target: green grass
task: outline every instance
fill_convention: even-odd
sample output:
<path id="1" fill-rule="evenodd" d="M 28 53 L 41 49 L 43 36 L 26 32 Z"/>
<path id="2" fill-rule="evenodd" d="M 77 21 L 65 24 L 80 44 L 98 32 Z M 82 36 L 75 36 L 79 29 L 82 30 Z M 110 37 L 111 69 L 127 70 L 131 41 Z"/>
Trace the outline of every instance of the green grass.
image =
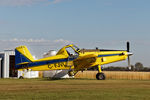
<path id="1" fill-rule="evenodd" d="M 0 100 L 150 100 L 150 81 L 127 80 L 107 80 L 103 81 L 86 79 L 71 79 L 57 80 L 37 79 L 25 79 L 21 80 L 17 79 L 0 79 Z"/>

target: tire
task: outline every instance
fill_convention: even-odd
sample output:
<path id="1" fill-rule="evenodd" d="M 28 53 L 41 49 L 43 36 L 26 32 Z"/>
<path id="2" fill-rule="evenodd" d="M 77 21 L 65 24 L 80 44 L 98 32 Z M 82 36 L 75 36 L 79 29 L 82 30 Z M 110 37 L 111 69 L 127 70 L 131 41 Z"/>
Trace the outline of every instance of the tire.
<path id="1" fill-rule="evenodd" d="M 96 75 L 96 79 L 99 80 L 105 80 L 105 74 L 103 73 L 97 73 Z"/>

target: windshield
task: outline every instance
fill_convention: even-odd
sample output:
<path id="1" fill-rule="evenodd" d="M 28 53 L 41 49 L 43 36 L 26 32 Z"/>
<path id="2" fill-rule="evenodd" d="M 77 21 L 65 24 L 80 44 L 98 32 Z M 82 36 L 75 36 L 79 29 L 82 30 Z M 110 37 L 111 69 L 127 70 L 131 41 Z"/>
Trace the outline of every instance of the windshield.
<path id="1" fill-rule="evenodd" d="M 72 47 L 68 47 L 67 49 L 66 47 L 66 50 L 69 56 L 76 55 L 77 55 L 79 54 L 75 52 Z"/>
<path id="2" fill-rule="evenodd" d="M 74 45 L 73 47 L 76 51 L 81 50 L 76 46 Z"/>

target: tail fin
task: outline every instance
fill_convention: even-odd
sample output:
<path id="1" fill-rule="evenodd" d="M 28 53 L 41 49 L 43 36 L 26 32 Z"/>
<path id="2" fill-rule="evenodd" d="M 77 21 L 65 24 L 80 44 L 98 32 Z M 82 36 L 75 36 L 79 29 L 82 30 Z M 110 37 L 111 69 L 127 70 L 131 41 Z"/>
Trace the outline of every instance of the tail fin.
<path id="1" fill-rule="evenodd" d="M 35 60 L 34 59 L 33 57 L 26 46 L 20 46 L 16 48 L 15 51 L 15 64 L 17 65 L 23 63 L 27 63 L 28 62 L 29 63 Z"/>

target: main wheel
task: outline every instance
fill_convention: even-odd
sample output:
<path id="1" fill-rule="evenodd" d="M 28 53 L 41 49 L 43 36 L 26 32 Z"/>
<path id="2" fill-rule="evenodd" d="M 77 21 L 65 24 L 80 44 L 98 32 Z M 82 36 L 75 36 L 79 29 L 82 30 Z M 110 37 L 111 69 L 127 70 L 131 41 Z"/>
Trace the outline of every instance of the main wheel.
<path id="1" fill-rule="evenodd" d="M 97 73 L 96 75 L 96 79 L 99 80 L 105 80 L 105 74 L 103 73 Z"/>

